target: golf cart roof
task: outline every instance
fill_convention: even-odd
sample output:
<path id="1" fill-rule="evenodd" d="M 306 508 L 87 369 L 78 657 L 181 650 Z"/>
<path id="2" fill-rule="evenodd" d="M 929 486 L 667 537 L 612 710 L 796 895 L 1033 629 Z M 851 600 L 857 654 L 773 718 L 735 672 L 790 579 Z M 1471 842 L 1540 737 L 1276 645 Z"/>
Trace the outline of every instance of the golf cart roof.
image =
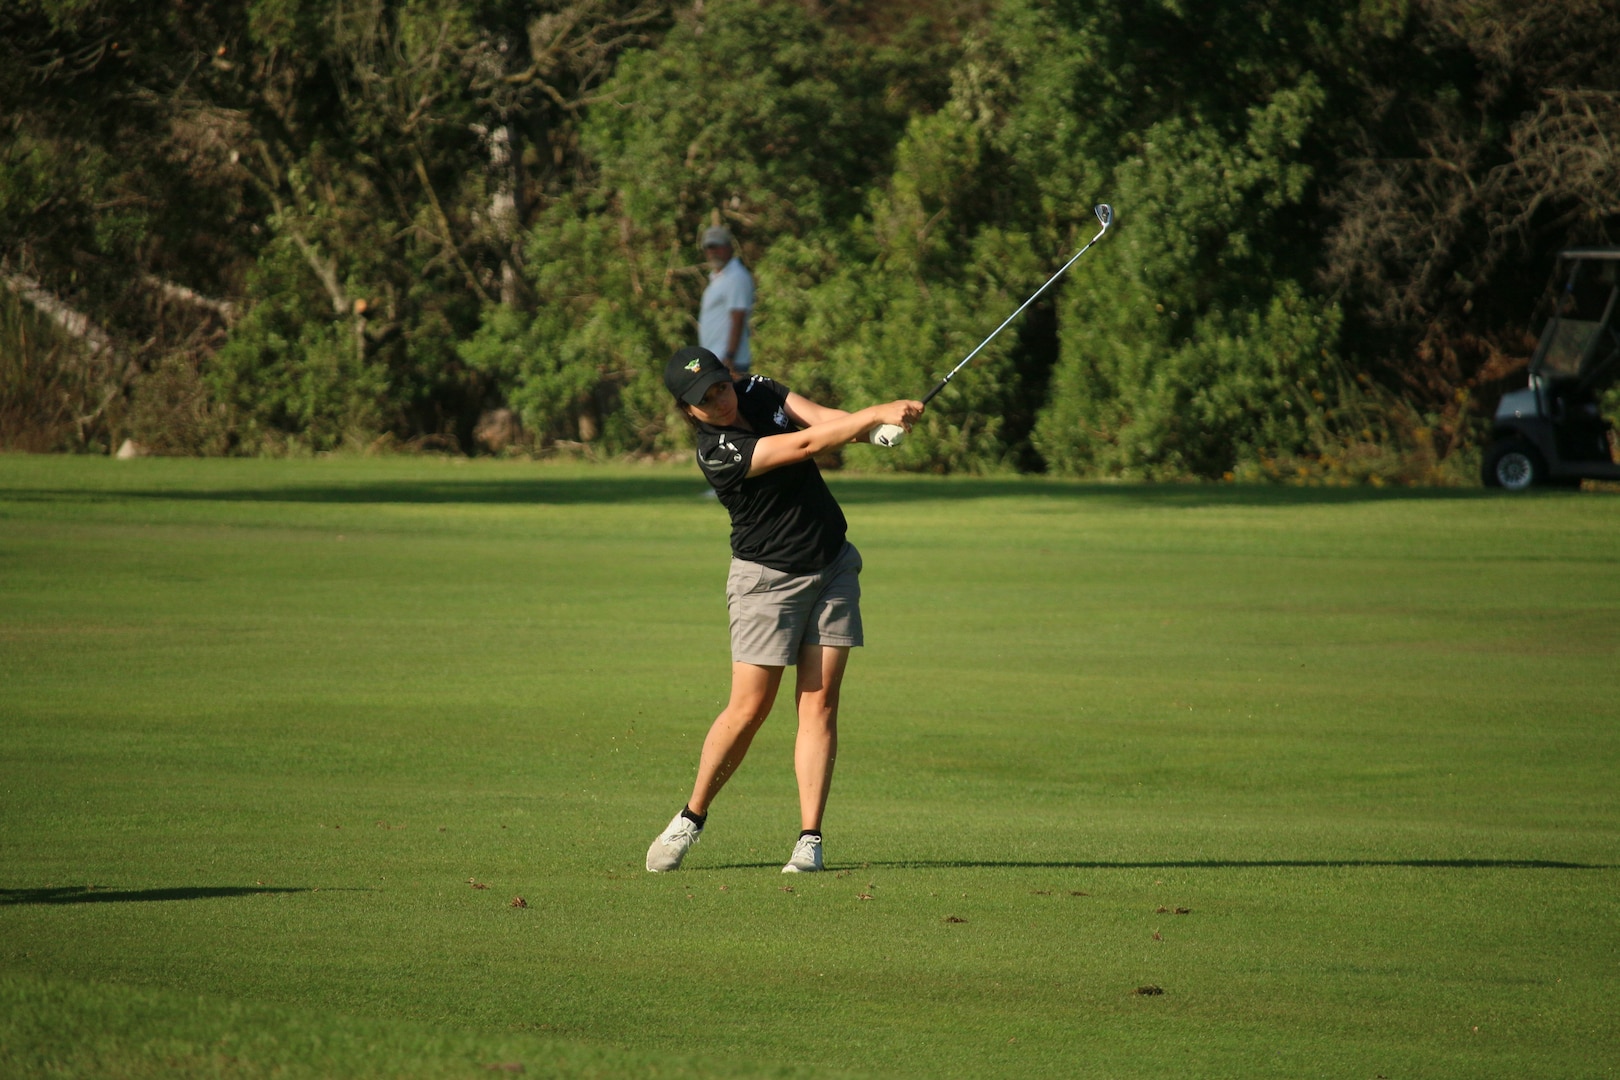
<path id="1" fill-rule="evenodd" d="M 1531 378 L 1542 377 L 1561 380 L 1577 380 L 1584 389 L 1603 389 L 1612 384 L 1620 373 L 1620 334 L 1615 333 L 1620 321 L 1620 246 L 1570 248 L 1559 253 L 1560 266 L 1548 298 L 1553 306 L 1529 365 Z M 1567 275 L 1567 281 L 1559 288 L 1557 280 Z"/>

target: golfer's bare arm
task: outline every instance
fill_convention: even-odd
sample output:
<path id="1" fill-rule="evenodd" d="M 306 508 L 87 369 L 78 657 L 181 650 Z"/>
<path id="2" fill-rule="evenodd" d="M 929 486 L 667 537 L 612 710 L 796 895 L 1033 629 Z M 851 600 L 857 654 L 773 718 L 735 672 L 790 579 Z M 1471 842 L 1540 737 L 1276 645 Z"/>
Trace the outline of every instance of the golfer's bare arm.
<path id="1" fill-rule="evenodd" d="M 856 440 L 880 424 L 892 424 L 907 428 L 923 411 L 922 402 L 898 400 L 851 413 L 819 406 L 800 395 L 789 393 L 786 410 L 795 422 L 809 424 L 804 430 L 765 437 L 756 442 L 748 473 L 750 477 L 811 458 L 826 450 Z"/>
<path id="2" fill-rule="evenodd" d="M 790 418 L 802 428 L 808 428 L 849 415 L 846 411 L 820 405 L 796 393 L 790 391 L 787 396 L 785 410 Z"/>

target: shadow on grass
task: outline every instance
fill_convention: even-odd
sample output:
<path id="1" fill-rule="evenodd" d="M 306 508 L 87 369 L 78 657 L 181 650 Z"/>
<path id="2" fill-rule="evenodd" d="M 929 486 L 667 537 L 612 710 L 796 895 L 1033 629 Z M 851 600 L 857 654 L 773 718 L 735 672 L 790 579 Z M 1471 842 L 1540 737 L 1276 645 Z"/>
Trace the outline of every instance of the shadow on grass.
<path id="1" fill-rule="evenodd" d="M 156 500 L 241 503 L 547 505 L 658 503 L 691 503 L 707 498 L 707 487 L 695 469 L 688 475 L 506 478 L 502 479 L 408 480 L 214 489 L 0 489 L 0 502 Z M 838 500 L 850 505 L 1015 498 L 1034 499 L 1056 504 L 1129 504 L 1170 508 L 1336 505 L 1421 500 L 1472 500 L 1503 497 L 1483 490 L 1447 488 L 1298 487 L 1212 484 L 1116 484 L 1010 477 L 861 476 L 835 473 L 828 477 Z"/>
<path id="2" fill-rule="evenodd" d="M 976 868 L 1113 870 L 1118 869 L 1239 869 L 1262 868 L 1378 868 L 1457 869 L 1536 869 L 1607 870 L 1617 868 L 1610 864 L 1592 864 L 1530 859 L 1297 860 L 1210 860 L 1107 861 L 875 860 L 828 869 L 941 869 Z M 692 869 L 731 870 L 777 867 L 776 862 L 748 862 Z"/>
<path id="3" fill-rule="evenodd" d="M 310 888 L 261 886 L 253 887 L 220 886 L 175 887 L 134 890 L 100 889 L 95 886 L 69 886 L 25 889 L 0 889 L 0 906 L 36 904 L 75 904 L 79 903 L 172 901 L 240 897 L 259 894 L 280 894 L 310 892 Z"/>

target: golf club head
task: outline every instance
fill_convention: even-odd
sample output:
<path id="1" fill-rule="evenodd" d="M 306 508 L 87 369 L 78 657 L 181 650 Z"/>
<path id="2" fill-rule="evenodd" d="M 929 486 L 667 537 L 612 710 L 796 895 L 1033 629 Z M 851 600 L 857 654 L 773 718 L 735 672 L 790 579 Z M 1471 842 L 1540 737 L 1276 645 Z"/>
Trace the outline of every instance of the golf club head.
<path id="1" fill-rule="evenodd" d="M 1112 207 L 1108 204 L 1100 204 L 1094 207 L 1094 212 L 1099 221 L 1104 229 L 1108 228 L 1111 224 L 1113 215 Z"/>

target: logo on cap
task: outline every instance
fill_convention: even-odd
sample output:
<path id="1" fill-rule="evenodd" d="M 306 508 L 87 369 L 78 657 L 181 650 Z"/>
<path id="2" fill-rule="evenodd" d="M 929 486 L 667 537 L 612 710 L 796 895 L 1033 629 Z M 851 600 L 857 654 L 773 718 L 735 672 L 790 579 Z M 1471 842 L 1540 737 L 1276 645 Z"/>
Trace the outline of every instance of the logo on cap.
<path id="1" fill-rule="evenodd" d="M 684 369 L 690 372 L 697 372 L 701 365 L 701 359 L 695 358 L 684 365 Z"/>

